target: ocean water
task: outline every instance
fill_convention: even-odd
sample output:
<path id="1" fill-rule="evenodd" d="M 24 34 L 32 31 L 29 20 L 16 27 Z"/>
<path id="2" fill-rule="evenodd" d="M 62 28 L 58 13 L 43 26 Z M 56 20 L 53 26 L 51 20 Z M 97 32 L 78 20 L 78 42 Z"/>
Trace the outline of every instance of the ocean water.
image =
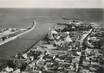
<path id="1" fill-rule="evenodd" d="M 38 9 L 30 8 L 31 9 L 21 8 L 23 9 L 15 8 L 1 8 L 0 11 L 0 26 L 1 28 L 10 27 L 14 27 L 21 28 L 28 27 L 31 23 L 32 25 L 32 21 L 35 19 L 39 20 L 38 21 L 43 23 L 45 21 L 56 21 L 57 23 L 57 19 L 64 17 L 62 16 L 72 19 L 79 19 L 85 21 L 103 23 L 104 19 L 103 18 L 104 10 L 102 9 L 40 9 L 42 8 Z"/>

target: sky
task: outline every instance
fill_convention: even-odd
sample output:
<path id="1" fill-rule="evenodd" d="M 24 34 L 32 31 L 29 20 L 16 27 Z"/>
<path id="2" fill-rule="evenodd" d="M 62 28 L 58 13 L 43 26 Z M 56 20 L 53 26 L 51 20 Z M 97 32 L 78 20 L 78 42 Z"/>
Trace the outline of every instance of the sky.
<path id="1" fill-rule="evenodd" d="M 103 5 L 104 0 L 0 0 L 0 8 L 104 8 Z"/>

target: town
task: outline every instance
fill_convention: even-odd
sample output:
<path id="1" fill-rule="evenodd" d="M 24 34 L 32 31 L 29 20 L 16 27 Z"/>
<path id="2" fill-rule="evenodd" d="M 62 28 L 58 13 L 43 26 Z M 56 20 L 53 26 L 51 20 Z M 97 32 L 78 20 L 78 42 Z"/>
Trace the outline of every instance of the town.
<path id="1" fill-rule="evenodd" d="M 16 56 L 14 56 L 15 60 L 9 60 L 8 63 L 2 66 L 1 67 L 1 73 L 103 73 L 104 71 L 104 40 L 104 28 L 97 26 L 93 23 L 88 23 L 83 21 L 77 20 L 66 20 L 69 22 L 65 23 L 56 23 L 55 27 L 49 28 L 49 31 L 45 38 L 39 41 L 35 46 L 30 49 L 26 51 L 21 54 L 16 54 Z"/>

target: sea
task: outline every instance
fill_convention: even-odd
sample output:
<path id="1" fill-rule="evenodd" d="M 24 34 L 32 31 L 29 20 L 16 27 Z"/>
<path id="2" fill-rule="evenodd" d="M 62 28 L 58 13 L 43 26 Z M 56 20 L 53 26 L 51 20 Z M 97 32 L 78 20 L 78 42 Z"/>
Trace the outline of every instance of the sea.
<path id="1" fill-rule="evenodd" d="M 48 20 L 53 21 L 57 21 L 57 19 L 64 17 L 71 19 L 78 19 L 83 21 L 96 22 L 101 24 L 102 25 L 103 25 L 104 17 L 104 9 L 98 9 L 94 8 L 94 9 L 89 8 L 91 9 L 86 8 L 88 9 L 84 9 L 78 8 L 80 9 L 73 8 L 69 9 L 71 8 L 58 8 L 60 9 L 56 8 L 58 9 L 50 8 L 42 8 L 44 9 L 40 8 L 0 8 L 0 28 L 13 27 L 20 28 L 24 27 L 22 28 L 28 27 L 31 23 L 32 25 L 32 21 L 35 19 L 39 20 L 39 22 L 50 21 Z"/>

